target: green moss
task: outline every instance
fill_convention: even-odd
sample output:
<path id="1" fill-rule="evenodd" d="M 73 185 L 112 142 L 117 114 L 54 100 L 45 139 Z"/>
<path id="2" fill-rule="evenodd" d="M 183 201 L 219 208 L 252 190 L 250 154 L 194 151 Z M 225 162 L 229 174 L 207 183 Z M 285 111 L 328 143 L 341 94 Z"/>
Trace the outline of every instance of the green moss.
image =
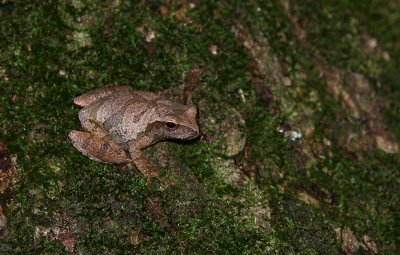
<path id="1" fill-rule="evenodd" d="M 98 2 L 92 1 L 35 2 L 3 1 L 0 5 L 0 48 L 0 140 L 6 143 L 12 156 L 16 158 L 19 174 L 14 197 L 7 207 L 6 213 L 9 223 L 9 235 L 0 241 L 0 252 L 39 253 L 62 253 L 67 250 L 58 237 L 51 239 L 43 230 L 63 229 L 73 236 L 75 251 L 87 254 L 119 253 L 168 254 L 175 252 L 195 254 L 221 253 L 238 254 L 337 254 L 341 245 L 336 241 L 332 226 L 349 226 L 359 239 L 364 235 L 370 236 L 383 254 L 396 253 L 400 247 L 398 179 L 399 157 L 378 151 L 355 153 L 363 159 L 358 160 L 345 153 L 335 141 L 337 118 L 341 105 L 326 93 L 326 86 L 315 67 L 314 57 L 323 58 L 328 66 L 335 66 L 360 73 L 372 81 L 375 91 L 387 101 L 384 107 L 390 127 L 399 137 L 398 46 L 398 4 L 342 0 L 324 3 L 289 1 L 293 15 L 299 17 L 306 36 L 307 46 L 298 43 L 281 1 L 201 1 L 192 9 L 182 4 L 167 5 L 162 1 L 136 3 L 113 1 Z M 162 170 L 162 176 L 172 184 L 156 184 L 149 189 L 145 180 L 133 167 L 107 165 L 91 161 L 77 152 L 68 142 L 66 136 L 70 130 L 78 128 L 77 111 L 71 104 L 74 97 L 97 87 L 115 85 L 131 85 L 139 90 L 157 91 L 176 88 L 183 83 L 184 73 L 194 66 L 203 67 L 204 73 L 194 95 L 194 102 L 199 104 L 203 130 L 209 137 L 191 144 L 158 144 L 145 152 L 158 165 L 163 165 L 160 156 L 168 155 L 168 162 Z M 230 30 L 234 24 L 241 24 L 249 33 L 249 37 L 261 34 L 269 40 L 271 54 L 279 59 L 285 76 L 293 78 L 293 86 L 285 88 L 273 104 L 278 111 L 271 114 L 253 89 L 251 80 L 256 75 L 251 66 L 254 56 L 250 55 Z M 302 141 L 290 141 L 277 131 L 286 122 L 300 126 L 305 118 L 315 125 L 312 139 L 321 141 L 325 136 L 332 141 L 332 157 L 308 159 L 302 150 Z M 236 127 L 247 140 L 245 149 L 237 155 L 228 156 L 222 129 L 224 123 Z M 366 31 L 377 37 L 382 50 L 390 52 L 391 60 L 387 61 L 375 55 L 367 55 L 362 50 L 362 34 Z M 255 181 L 240 173 L 243 183 L 236 185 L 224 178 L 223 172 L 235 173 L 249 165 L 256 168 Z M 321 202 L 320 209 L 298 201 L 299 190 L 315 195 Z M 228 116 L 234 109 L 244 120 L 244 129 Z M 344 124 L 358 130 L 360 125 L 344 118 Z M 154 30 L 155 40 L 146 43 L 146 34 Z M 306 80 L 295 80 L 298 72 L 306 73 Z M 210 45 L 217 45 L 218 54 L 214 56 L 210 51 Z M 170 11 L 164 17 L 159 11 L 162 5 Z M 279 105 L 284 101 L 291 105 L 289 112 Z M 203 122 L 214 118 L 216 124 Z M 324 202 L 324 196 L 329 197 L 332 202 Z M 176 16 L 179 9 L 185 17 Z M 306 108 L 311 114 L 302 114 Z"/>

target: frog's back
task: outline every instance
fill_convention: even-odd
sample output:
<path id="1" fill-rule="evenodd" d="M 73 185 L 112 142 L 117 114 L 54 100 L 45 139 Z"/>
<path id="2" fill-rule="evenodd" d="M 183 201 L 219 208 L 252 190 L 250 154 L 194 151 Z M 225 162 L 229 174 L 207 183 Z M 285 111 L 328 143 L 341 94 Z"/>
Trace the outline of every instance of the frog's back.
<path id="1" fill-rule="evenodd" d="M 102 99 L 110 96 L 111 95 L 134 94 L 142 95 L 145 99 L 150 100 L 158 96 L 154 93 L 150 92 L 136 91 L 131 87 L 127 86 L 114 86 L 112 87 L 104 87 L 93 90 L 86 93 L 82 95 L 77 97 L 73 100 L 74 104 L 80 107 L 86 107 Z"/>
<path id="2" fill-rule="evenodd" d="M 98 99 L 92 103 L 85 106 L 80 110 L 79 114 L 79 118 L 81 122 L 85 121 L 87 119 L 92 119 L 97 121 L 102 124 L 109 118 L 116 114 L 125 108 L 129 105 L 138 105 L 138 110 L 151 99 L 157 96 L 150 92 L 145 92 L 130 90 L 128 91 L 115 91 L 103 97 Z"/>

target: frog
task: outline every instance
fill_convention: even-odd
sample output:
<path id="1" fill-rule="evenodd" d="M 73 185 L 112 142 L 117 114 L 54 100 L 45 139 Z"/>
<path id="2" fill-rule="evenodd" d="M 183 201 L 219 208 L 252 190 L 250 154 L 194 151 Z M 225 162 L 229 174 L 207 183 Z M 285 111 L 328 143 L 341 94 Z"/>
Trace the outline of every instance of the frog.
<path id="1" fill-rule="evenodd" d="M 75 148 L 89 159 L 105 163 L 116 164 L 133 163 L 142 174 L 148 179 L 159 178 L 158 171 L 146 158 L 142 150 L 158 142 L 166 140 L 192 140 L 199 137 L 199 127 L 197 122 L 198 110 L 196 106 L 181 104 L 164 97 L 161 93 L 134 90 L 131 86 L 112 86 L 110 87 L 102 87 L 86 93 L 73 99 L 74 105 L 81 108 L 78 114 L 81 130 L 71 130 L 68 135 L 69 140 Z"/>

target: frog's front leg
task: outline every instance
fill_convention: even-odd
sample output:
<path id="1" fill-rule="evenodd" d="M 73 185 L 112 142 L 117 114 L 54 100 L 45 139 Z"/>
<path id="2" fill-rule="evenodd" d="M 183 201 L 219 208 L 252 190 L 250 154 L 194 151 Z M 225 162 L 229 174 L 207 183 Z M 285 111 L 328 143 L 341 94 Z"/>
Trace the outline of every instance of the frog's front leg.
<path id="1" fill-rule="evenodd" d="M 143 149 L 153 144 L 154 140 L 146 136 L 141 136 L 143 137 L 139 137 L 130 144 L 129 149 L 129 153 L 131 157 L 132 162 L 135 164 L 138 169 L 146 178 L 150 180 L 154 177 L 158 179 L 159 179 L 158 171 L 155 168 L 145 157 L 142 151 L 142 149 Z"/>
<path id="2" fill-rule="evenodd" d="M 71 131 L 68 136 L 71 142 L 75 148 L 79 150 L 82 154 L 88 157 L 93 160 L 108 163 L 126 163 L 129 159 L 126 153 L 120 145 L 114 141 L 114 140 L 96 121 L 89 120 L 82 124 L 85 131 Z"/>

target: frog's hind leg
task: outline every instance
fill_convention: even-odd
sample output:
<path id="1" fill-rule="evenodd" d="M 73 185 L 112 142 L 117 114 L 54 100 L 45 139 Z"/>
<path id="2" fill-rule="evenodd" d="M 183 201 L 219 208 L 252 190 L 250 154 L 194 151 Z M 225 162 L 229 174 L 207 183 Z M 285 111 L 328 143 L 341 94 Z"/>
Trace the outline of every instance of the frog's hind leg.
<path id="1" fill-rule="evenodd" d="M 78 106 L 83 107 L 87 106 L 99 100 L 100 99 L 110 95 L 115 92 L 120 91 L 125 91 L 132 90 L 132 88 L 127 86 L 114 86 L 112 87 L 105 87 L 99 88 L 82 95 L 77 97 L 73 100 L 74 104 Z"/>
<path id="2" fill-rule="evenodd" d="M 74 130 L 69 133 L 68 137 L 74 147 L 84 155 L 88 157 L 93 160 L 108 163 L 119 163 L 117 164 L 126 163 L 129 159 L 126 153 L 119 144 L 118 144 L 108 135 L 102 135 L 98 133 L 94 133 L 82 131 L 76 131 Z"/>

